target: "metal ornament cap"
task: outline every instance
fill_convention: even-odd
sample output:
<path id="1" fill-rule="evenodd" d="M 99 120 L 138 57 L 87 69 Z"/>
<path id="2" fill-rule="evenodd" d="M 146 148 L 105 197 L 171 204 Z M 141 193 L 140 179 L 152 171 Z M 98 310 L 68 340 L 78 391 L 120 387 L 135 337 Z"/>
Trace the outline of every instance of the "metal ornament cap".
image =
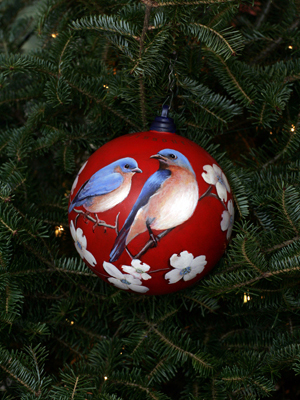
<path id="1" fill-rule="evenodd" d="M 150 130 L 155 131 L 165 132 L 174 133 L 176 132 L 176 127 L 173 119 L 168 117 L 169 107 L 170 106 L 164 105 L 162 109 L 162 113 L 161 116 L 156 116 L 150 127 Z"/>

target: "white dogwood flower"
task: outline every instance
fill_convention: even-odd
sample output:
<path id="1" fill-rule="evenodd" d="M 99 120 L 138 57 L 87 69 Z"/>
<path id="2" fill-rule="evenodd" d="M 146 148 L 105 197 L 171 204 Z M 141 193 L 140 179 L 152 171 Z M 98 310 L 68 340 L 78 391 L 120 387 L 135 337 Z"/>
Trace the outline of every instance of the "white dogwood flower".
<path id="1" fill-rule="evenodd" d="M 122 267 L 123 271 L 128 273 L 134 277 L 138 279 L 140 279 L 147 280 L 152 278 L 149 274 L 145 273 L 150 270 L 150 266 L 144 263 L 137 259 L 133 259 L 130 266 L 123 265 Z"/>
<path id="2" fill-rule="evenodd" d="M 227 205 L 228 211 L 227 210 L 223 211 L 222 216 L 221 227 L 222 231 L 226 231 L 227 229 L 227 236 L 226 234 L 227 241 L 230 237 L 232 232 L 234 220 L 234 210 L 233 201 L 231 200 L 229 200 Z"/>
<path id="3" fill-rule="evenodd" d="M 226 202 L 227 200 L 227 192 L 231 193 L 230 192 L 230 187 L 227 179 L 225 175 L 221 169 L 215 164 L 211 165 L 213 166 L 207 165 L 203 166 L 203 169 L 207 172 L 203 172 L 202 175 L 203 179 L 209 184 L 217 186 L 216 187 L 217 193 L 220 199 Z"/>
<path id="4" fill-rule="evenodd" d="M 108 281 L 120 289 L 127 290 L 131 289 L 132 290 L 136 292 L 143 293 L 147 292 L 150 289 L 142 285 L 141 279 L 137 279 L 133 276 L 129 274 L 124 274 L 117 268 L 112 264 L 108 262 L 104 261 L 103 266 L 105 270 L 108 274 L 112 276 L 113 277 L 108 278 Z"/>
<path id="5" fill-rule="evenodd" d="M 73 239 L 75 243 L 75 247 L 81 258 L 86 260 L 90 265 L 94 267 L 97 263 L 95 258 L 92 253 L 87 250 L 87 240 L 83 233 L 82 229 L 80 228 L 75 229 L 73 221 L 71 219 L 70 228 L 71 234 Z"/>
<path id="6" fill-rule="evenodd" d="M 85 167 L 87 163 L 87 160 L 82 166 L 77 175 L 73 183 L 71 190 L 71 195 L 72 195 L 77 185 L 80 173 L 82 172 Z"/>
<path id="7" fill-rule="evenodd" d="M 170 265 L 175 268 L 169 272 L 165 275 L 165 279 L 169 279 L 169 284 L 175 283 L 182 279 L 185 281 L 188 281 L 196 277 L 196 275 L 201 273 L 204 269 L 204 268 L 207 263 L 206 258 L 204 255 L 194 258 L 193 254 L 192 254 L 187 251 L 182 251 L 179 256 L 177 254 L 173 254 L 170 259 Z"/>

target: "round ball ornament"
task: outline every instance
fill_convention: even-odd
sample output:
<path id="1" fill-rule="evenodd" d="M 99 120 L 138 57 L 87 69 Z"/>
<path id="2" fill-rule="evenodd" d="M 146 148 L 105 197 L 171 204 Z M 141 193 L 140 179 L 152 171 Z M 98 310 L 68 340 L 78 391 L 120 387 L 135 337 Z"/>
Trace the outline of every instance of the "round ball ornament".
<path id="1" fill-rule="evenodd" d="M 226 177 L 217 162 L 202 148 L 191 141 L 175 134 L 175 126 L 173 120 L 168 117 L 168 106 L 163 108 L 162 117 L 156 117 L 149 131 L 124 135 L 107 143 L 96 151 L 81 168 L 72 186 L 69 204 L 69 226 L 77 251 L 90 269 L 102 279 L 118 288 L 139 294 L 158 295 L 174 292 L 193 285 L 210 271 L 223 254 L 231 234 L 234 216 L 232 193 Z"/>

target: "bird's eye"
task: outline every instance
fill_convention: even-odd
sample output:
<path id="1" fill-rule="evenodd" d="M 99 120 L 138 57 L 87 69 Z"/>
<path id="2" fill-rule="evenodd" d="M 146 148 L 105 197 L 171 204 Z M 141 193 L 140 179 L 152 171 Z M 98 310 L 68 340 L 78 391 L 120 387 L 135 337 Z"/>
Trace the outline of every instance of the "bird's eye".
<path id="1" fill-rule="evenodd" d="M 126 169 L 130 168 L 130 166 L 131 165 L 127 164 L 125 166 Z"/>
<path id="2" fill-rule="evenodd" d="M 176 159 L 178 157 L 174 154 L 172 153 L 168 155 L 170 156 L 169 157 L 173 159 Z"/>

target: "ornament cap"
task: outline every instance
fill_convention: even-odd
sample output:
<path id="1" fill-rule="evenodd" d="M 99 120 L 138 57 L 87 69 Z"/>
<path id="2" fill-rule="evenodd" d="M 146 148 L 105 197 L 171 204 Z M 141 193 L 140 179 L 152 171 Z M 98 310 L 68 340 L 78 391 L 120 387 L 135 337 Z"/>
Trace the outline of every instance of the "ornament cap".
<path id="1" fill-rule="evenodd" d="M 176 127 L 173 119 L 168 117 L 169 107 L 168 105 L 164 105 L 162 109 L 162 111 L 161 116 L 156 116 L 150 127 L 150 130 L 155 131 L 165 132 L 174 133 L 176 132 Z"/>

